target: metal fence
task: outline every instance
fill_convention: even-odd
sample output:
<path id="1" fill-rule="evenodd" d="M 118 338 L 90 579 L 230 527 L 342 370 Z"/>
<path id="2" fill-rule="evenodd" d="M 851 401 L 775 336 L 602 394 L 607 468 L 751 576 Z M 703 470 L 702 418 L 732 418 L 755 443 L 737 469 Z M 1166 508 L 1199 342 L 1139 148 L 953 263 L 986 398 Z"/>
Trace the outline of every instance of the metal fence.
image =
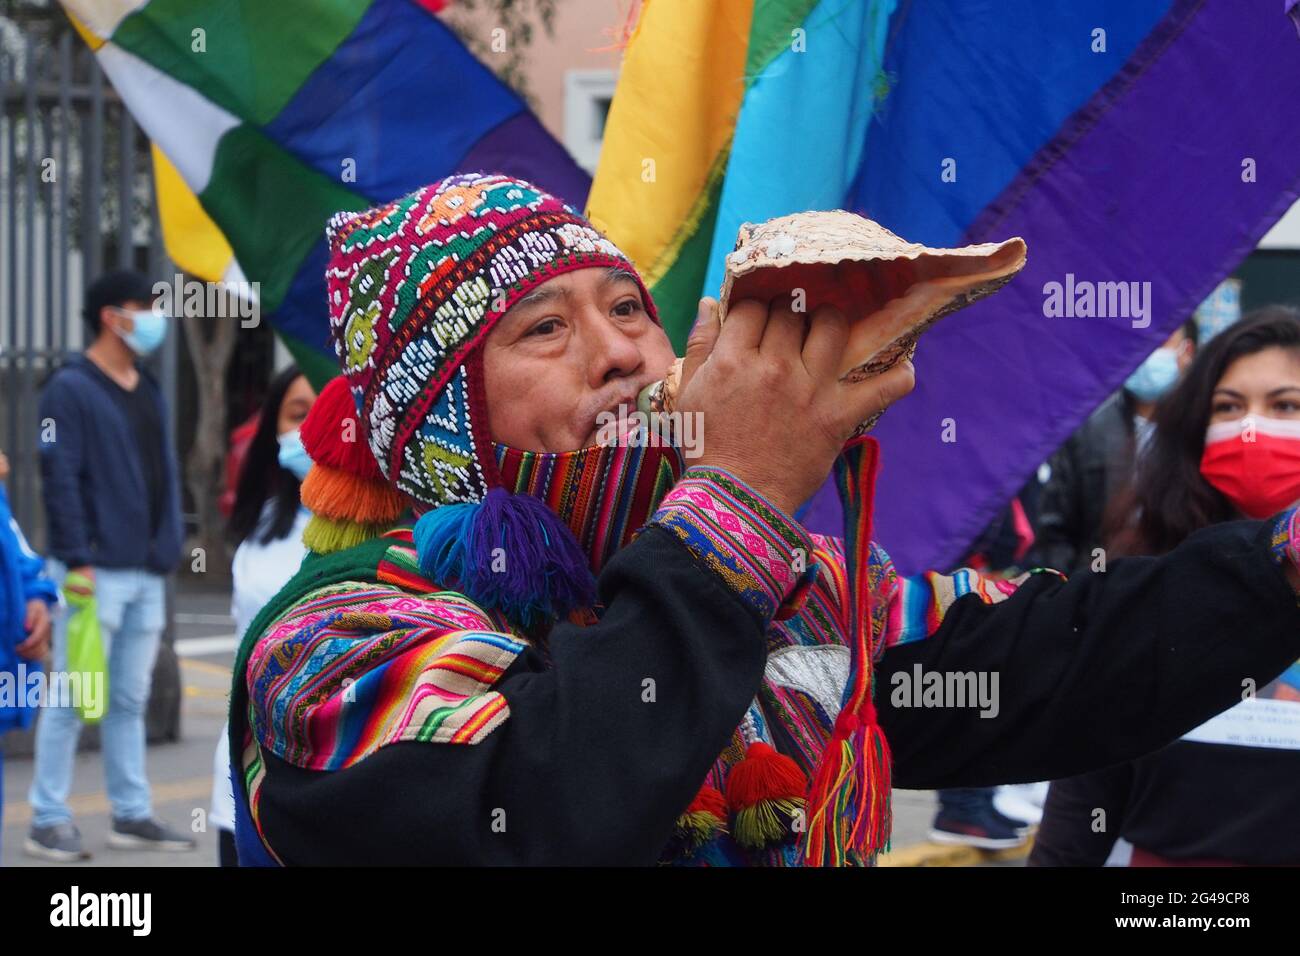
<path id="1" fill-rule="evenodd" d="M 0 444 L 10 459 L 9 497 L 16 517 L 38 548 L 44 543 L 44 524 L 39 503 L 37 395 L 43 380 L 68 356 L 84 347 L 81 301 L 85 283 L 109 268 L 136 268 L 155 278 L 165 273 L 166 260 L 153 199 L 151 162 L 147 141 L 107 81 L 92 52 L 67 27 L 48 34 L 34 30 L 0 44 L 0 396 Z M 166 395 L 175 395 L 175 336 L 158 364 Z"/>

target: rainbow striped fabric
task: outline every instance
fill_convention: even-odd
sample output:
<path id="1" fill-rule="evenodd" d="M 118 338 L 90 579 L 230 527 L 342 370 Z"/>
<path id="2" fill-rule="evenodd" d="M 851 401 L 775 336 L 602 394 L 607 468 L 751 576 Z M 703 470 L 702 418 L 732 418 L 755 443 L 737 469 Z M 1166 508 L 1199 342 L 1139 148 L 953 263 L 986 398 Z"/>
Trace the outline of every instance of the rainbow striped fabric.
<path id="1" fill-rule="evenodd" d="M 809 209 L 844 208 L 863 213 L 910 240 L 943 247 L 1023 235 L 1030 249 L 1028 266 L 1002 293 L 938 324 L 920 343 L 917 390 L 885 416 L 873 433 L 883 444 L 874 533 L 906 573 L 952 567 L 1023 482 L 1239 262 L 1300 193 L 1300 125 L 1292 121 L 1300 84 L 1298 31 L 1278 0 L 1097 0 L 1089 2 L 922 0 L 646 0 L 628 45 L 587 213 L 638 265 L 679 348 L 683 344 L 701 294 L 718 295 L 724 254 L 732 248 L 740 224 Z M 1050 314 L 1047 283 L 1136 283 L 1147 299 L 1142 315 Z M 829 484 L 804 520 L 815 531 L 840 534 L 843 516 Z"/>
<path id="2" fill-rule="evenodd" d="M 258 281 L 261 306 L 304 368 L 320 381 L 338 374 L 328 350 L 324 277 L 326 254 L 323 226 L 333 212 L 366 209 L 462 169 L 488 169 L 522 177 L 582 208 L 590 180 L 516 95 L 475 58 L 434 14 L 444 0 L 278 0 L 250 3 L 233 0 L 62 0 L 64 7 L 134 116 L 161 152 L 157 183 L 168 250 L 179 265 L 201 278 Z"/>
<path id="3" fill-rule="evenodd" d="M 509 634 L 507 625 L 459 595 L 443 591 L 418 601 L 397 586 L 330 585 L 303 597 L 257 643 L 247 665 L 251 724 L 257 743 L 282 759 L 311 770 L 336 770 L 348 767 L 383 746 L 402 741 L 476 744 L 509 717 L 505 699 L 491 688 L 526 646 Z"/>
<path id="4" fill-rule="evenodd" d="M 511 492 L 532 495 L 545 503 L 572 530 L 593 572 L 598 574 L 615 552 L 632 541 L 684 471 L 684 459 L 678 450 L 668 445 L 652 445 L 648 436 L 644 445 L 595 446 L 568 453 L 539 453 L 493 444 L 503 487 Z"/>

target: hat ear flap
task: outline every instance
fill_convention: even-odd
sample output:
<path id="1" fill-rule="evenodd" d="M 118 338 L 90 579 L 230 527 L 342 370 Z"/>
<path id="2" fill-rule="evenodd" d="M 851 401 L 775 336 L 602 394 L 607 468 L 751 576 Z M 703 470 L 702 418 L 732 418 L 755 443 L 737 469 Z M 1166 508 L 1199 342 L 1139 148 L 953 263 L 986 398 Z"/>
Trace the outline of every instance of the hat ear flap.
<path id="1" fill-rule="evenodd" d="M 345 378 L 340 376 L 330 381 L 322 390 L 299 430 L 304 447 L 314 463 L 301 487 L 302 503 L 314 513 L 304 532 L 304 542 L 315 553 L 333 553 L 377 536 L 411 505 L 408 496 L 389 485 L 367 444 L 351 391 Z"/>

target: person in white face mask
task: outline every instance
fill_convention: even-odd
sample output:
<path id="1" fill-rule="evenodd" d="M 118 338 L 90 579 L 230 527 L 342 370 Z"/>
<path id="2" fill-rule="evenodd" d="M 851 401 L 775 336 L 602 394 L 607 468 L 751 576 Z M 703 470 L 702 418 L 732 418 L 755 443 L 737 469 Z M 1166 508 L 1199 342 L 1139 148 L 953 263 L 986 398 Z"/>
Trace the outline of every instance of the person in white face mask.
<path id="1" fill-rule="evenodd" d="M 232 613 L 239 638 L 265 603 L 295 574 L 306 551 L 301 536 L 310 514 L 300 503 L 300 486 L 311 464 L 299 436 L 299 427 L 316 399 L 316 392 L 295 365 L 291 365 L 276 375 L 269 386 L 260 414 L 257 428 L 240 469 L 236 497 L 228 528 L 229 537 L 237 546 L 232 565 Z M 210 820 L 218 834 L 219 861 L 224 866 L 235 866 L 234 829 L 234 808 L 225 728 L 217 741 Z"/>

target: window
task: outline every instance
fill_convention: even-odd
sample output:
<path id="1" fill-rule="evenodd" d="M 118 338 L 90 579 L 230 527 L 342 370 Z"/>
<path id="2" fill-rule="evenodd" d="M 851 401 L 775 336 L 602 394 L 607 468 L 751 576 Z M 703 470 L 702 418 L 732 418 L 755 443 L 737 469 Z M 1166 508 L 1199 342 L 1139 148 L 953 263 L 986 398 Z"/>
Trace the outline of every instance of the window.
<path id="1" fill-rule="evenodd" d="M 613 70 L 568 70 L 565 76 L 564 134 L 565 145 L 578 163 L 590 173 L 594 173 L 598 161 L 606 123 L 617 79 L 617 72 Z"/>

